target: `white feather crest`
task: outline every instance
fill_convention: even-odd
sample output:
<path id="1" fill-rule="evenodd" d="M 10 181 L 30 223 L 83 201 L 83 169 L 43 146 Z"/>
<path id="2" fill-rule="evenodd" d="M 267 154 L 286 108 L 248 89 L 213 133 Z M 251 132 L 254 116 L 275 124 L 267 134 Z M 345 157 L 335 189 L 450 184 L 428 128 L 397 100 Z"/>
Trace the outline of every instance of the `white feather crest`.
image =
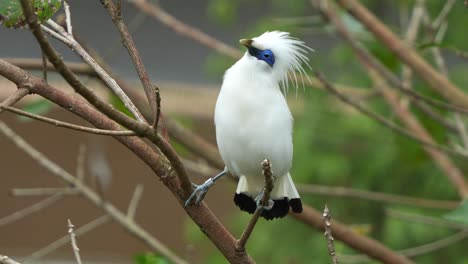
<path id="1" fill-rule="evenodd" d="M 307 56 L 309 52 L 315 51 L 309 47 L 301 40 L 290 36 L 289 32 L 273 31 L 268 31 L 253 39 L 253 46 L 260 49 L 271 49 L 275 57 L 275 64 L 273 68 L 274 73 L 284 93 L 288 91 L 288 81 L 291 80 L 296 91 L 297 96 L 298 81 L 296 72 L 298 72 L 304 88 L 304 77 L 310 81 L 309 77 L 305 71 L 303 65 L 311 69 L 309 63 L 309 59 Z"/>

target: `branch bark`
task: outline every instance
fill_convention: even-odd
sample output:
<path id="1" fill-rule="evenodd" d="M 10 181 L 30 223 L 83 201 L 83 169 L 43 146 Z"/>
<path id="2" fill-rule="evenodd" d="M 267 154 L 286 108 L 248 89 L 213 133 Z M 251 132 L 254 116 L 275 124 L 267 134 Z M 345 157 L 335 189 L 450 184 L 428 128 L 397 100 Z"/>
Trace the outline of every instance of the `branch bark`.
<path id="1" fill-rule="evenodd" d="M 414 72 L 418 74 L 432 89 L 454 104 L 461 107 L 468 107 L 468 95 L 466 94 L 443 75 L 437 71 L 411 48 L 406 45 L 377 18 L 357 0 L 338 0 L 339 4 L 368 29 L 388 48 L 405 63 L 412 68 Z"/>

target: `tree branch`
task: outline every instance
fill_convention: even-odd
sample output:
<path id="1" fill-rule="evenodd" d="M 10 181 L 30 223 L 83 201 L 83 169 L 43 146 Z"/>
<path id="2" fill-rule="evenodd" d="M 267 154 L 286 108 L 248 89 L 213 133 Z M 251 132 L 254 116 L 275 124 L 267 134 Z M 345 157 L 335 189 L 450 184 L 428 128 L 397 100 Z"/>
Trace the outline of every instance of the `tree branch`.
<path id="1" fill-rule="evenodd" d="M 146 94 L 147 99 L 150 105 L 152 112 L 155 113 L 156 111 L 156 100 L 154 92 L 153 94 L 152 84 L 149 77 L 147 72 L 144 66 L 141 58 L 136 48 L 132 38 L 123 20 L 119 9 L 116 8 L 112 0 L 102 0 L 101 2 L 108 13 L 111 17 L 121 36 L 123 45 L 124 45 L 128 52 L 136 69 Z"/>
<path id="2" fill-rule="evenodd" d="M 271 168 L 271 162 L 267 159 L 261 162 L 262 168 L 262 173 L 265 178 L 265 185 L 262 192 L 263 194 L 260 204 L 256 209 L 251 219 L 239 239 L 236 243 L 236 251 L 245 251 L 245 246 L 257 222 L 263 211 L 263 206 L 268 206 L 270 198 L 271 191 L 273 190 L 273 178 Z"/>
<path id="3" fill-rule="evenodd" d="M 163 244 L 155 238 L 153 237 L 140 226 L 133 221 L 129 221 L 125 214 L 111 204 L 104 200 L 93 190 L 75 177 L 53 162 L 37 150 L 35 149 L 10 129 L 7 125 L 0 121 L 0 131 L 18 147 L 45 168 L 69 184 L 73 185 L 86 199 L 105 212 L 115 221 L 127 230 L 127 231 L 143 241 L 149 246 L 175 263 L 187 263 L 182 259 L 176 255 Z"/>
<path id="4" fill-rule="evenodd" d="M 341 6 L 349 12 L 354 17 L 374 34 L 377 39 L 378 39 L 398 57 L 409 66 L 435 91 L 457 106 L 464 107 L 468 106 L 468 95 L 466 94 L 444 76 L 438 72 L 415 52 L 412 48 L 406 45 L 377 18 L 362 5 L 362 4 L 355 0 L 338 0 Z"/>
<path id="5" fill-rule="evenodd" d="M 121 131 L 115 130 L 117 131 L 99 129 L 95 128 L 86 127 L 65 122 L 60 121 L 55 119 L 45 117 L 34 114 L 12 107 L 0 105 L 0 109 L 3 109 L 16 114 L 27 117 L 47 123 L 60 127 L 62 127 L 78 131 L 85 132 L 93 134 L 101 135 L 118 136 L 134 136 L 137 134 L 132 131 Z"/>
<path id="6" fill-rule="evenodd" d="M 0 59 L 0 75 L 4 76 L 8 79 L 16 83 L 28 83 L 31 91 L 38 94 L 64 108 L 83 118 L 95 126 L 102 129 L 113 130 L 120 129 L 120 126 L 89 105 L 78 98 L 70 96 L 59 90 L 43 82 L 39 79 L 8 63 Z M 188 214 L 194 221 L 205 233 L 212 242 L 217 246 L 227 259 L 233 262 L 242 262 L 247 263 L 252 261 L 250 257 L 245 253 L 237 252 L 234 247 L 236 240 L 220 222 L 209 209 L 204 202 L 197 206 L 187 207 L 186 210 Z M 191 191 L 191 184 L 188 180 L 189 189 L 185 191 L 181 191 L 181 186 L 177 180 L 177 171 L 172 168 L 168 160 L 163 156 L 156 152 L 140 139 L 136 137 L 120 137 L 114 137 L 132 151 L 143 161 L 160 177 L 162 181 L 171 191 L 182 206 L 186 198 Z"/>
<path id="7" fill-rule="evenodd" d="M 32 214 L 40 211 L 54 204 L 60 200 L 62 197 L 63 199 L 63 194 L 59 192 L 56 192 L 55 194 L 29 206 L 24 208 L 4 217 L 0 218 L 0 227 L 10 224 L 26 217 Z"/>
<path id="8" fill-rule="evenodd" d="M 325 232 L 324 233 L 327 243 L 327 248 L 333 264 L 338 264 L 338 259 L 333 243 L 334 239 L 332 235 L 331 224 L 331 214 L 326 204 L 323 213 L 323 219 Z"/>
<path id="9" fill-rule="evenodd" d="M 363 190 L 351 188 L 334 186 L 328 186 L 312 184 L 297 184 L 298 191 L 303 195 L 306 194 L 310 194 L 341 197 L 364 199 L 378 202 L 391 203 L 437 209 L 454 209 L 459 206 L 459 201 L 452 201 L 440 200 L 426 199 L 385 193 Z"/>
<path id="10" fill-rule="evenodd" d="M 353 248 L 371 257 L 384 263 L 389 263 L 414 264 L 414 262 L 407 258 L 389 249 L 379 242 L 370 238 L 358 234 L 353 231 L 342 224 L 332 219 L 330 224 L 334 227 L 333 230 L 334 238 L 339 240 Z M 303 207 L 304 211 L 300 214 L 295 214 L 291 213 L 292 216 L 315 228 L 325 231 L 325 228 L 323 224 L 323 217 L 321 213 L 316 210 L 309 207 Z"/>
<path id="11" fill-rule="evenodd" d="M 0 264 L 22 264 L 12 259 L 5 255 L 1 255 L 0 253 Z"/>

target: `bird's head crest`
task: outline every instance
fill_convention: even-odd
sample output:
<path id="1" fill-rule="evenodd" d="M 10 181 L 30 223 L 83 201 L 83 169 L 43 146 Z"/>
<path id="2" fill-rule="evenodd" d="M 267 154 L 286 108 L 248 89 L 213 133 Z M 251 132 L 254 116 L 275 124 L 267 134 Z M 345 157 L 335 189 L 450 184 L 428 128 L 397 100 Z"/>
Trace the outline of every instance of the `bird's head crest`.
<path id="1" fill-rule="evenodd" d="M 295 81 L 294 85 L 297 91 L 298 84 L 297 79 L 296 72 L 298 72 L 303 83 L 304 77 L 309 78 L 303 67 L 303 64 L 310 69 L 309 60 L 307 56 L 308 52 L 313 50 L 307 46 L 304 42 L 296 38 L 291 37 L 288 32 L 272 31 L 268 31 L 257 37 L 250 39 L 241 39 L 240 43 L 247 47 L 249 55 L 259 60 L 263 61 L 271 67 L 271 72 L 280 84 L 282 89 L 287 90 L 288 88 L 288 78 Z"/>

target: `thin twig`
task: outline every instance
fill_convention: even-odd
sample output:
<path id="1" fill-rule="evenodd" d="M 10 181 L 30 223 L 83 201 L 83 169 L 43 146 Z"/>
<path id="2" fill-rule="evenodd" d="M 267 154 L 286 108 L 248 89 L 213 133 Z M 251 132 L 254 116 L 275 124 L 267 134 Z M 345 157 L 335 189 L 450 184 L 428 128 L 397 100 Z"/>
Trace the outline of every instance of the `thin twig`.
<path id="1" fill-rule="evenodd" d="M 55 126 L 62 127 L 78 131 L 84 132 L 101 135 L 120 136 L 134 136 L 137 134 L 132 131 L 116 131 L 106 130 L 94 128 L 86 127 L 65 122 L 50 118 L 34 114 L 12 107 L 8 106 L 4 106 L 0 104 L 0 108 L 13 113 L 27 117 L 47 123 L 55 125 Z"/>
<path id="2" fill-rule="evenodd" d="M 73 35 L 72 30 L 71 16 L 70 7 L 66 1 L 62 0 L 65 12 L 65 16 L 67 29 L 68 34 Z"/>
<path id="3" fill-rule="evenodd" d="M 18 196 L 22 197 L 27 196 L 52 196 L 57 194 L 66 195 L 74 195 L 79 193 L 76 189 L 68 187 L 57 188 L 49 187 L 42 187 L 40 188 L 14 188 L 10 190 L 10 194 L 14 196 Z"/>
<path id="4" fill-rule="evenodd" d="M 261 163 L 262 167 L 262 172 L 265 178 L 265 185 L 263 189 L 263 194 L 260 206 L 258 206 L 251 219 L 236 244 L 236 251 L 245 251 L 245 246 L 257 222 L 263 211 L 263 207 L 268 205 L 270 199 L 270 195 L 273 188 L 273 178 L 271 168 L 271 163 L 267 158 Z"/>
<path id="5" fill-rule="evenodd" d="M 415 73 L 419 75 L 433 90 L 441 95 L 454 104 L 462 107 L 468 105 L 468 95 L 447 78 L 438 72 L 418 54 L 410 47 L 406 45 L 372 13 L 357 0 L 339 0 L 340 5 L 369 30 L 379 40 L 393 52 L 404 63 L 411 67 Z"/>
<path id="6" fill-rule="evenodd" d="M 369 200 L 378 202 L 407 205 L 419 207 L 439 209 L 454 209 L 459 206 L 459 201 L 438 200 L 419 198 L 386 193 L 363 190 L 351 188 L 335 186 L 328 186 L 312 184 L 297 184 L 298 191 L 302 194 L 309 194 L 353 198 Z"/>
<path id="7" fill-rule="evenodd" d="M 390 263 L 394 264 L 398 263 L 403 264 L 415 264 L 412 260 L 395 252 L 384 245 L 380 242 L 365 236 L 356 234 L 356 232 L 347 227 L 343 224 L 337 221 L 332 219 L 333 230 L 334 238 L 343 242 L 358 251 L 363 252 L 372 258 L 378 260 L 383 263 Z M 321 212 L 307 206 L 304 206 L 301 214 L 290 213 L 291 216 L 302 221 L 308 225 L 312 226 L 320 230 L 325 231 L 323 223 L 323 216 Z M 340 256 L 340 261 L 343 261 Z"/>
<path id="8" fill-rule="evenodd" d="M 146 122 L 140 112 L 129 98 L 116 82 L 86 51 L 74 38 L 72 35 L 65 31 L 65 29 L 51 20 L 47 20 L 47 24 L 55 29 L 58 32 L 54 34 L 48 31 L 51 35 L 61 41 L 68 46 L 80 56 L 101 78 L 106 84 L 117 96 L 123 102 L 125 106 L 135 117 L 138 121 L 142 122 Z M 43 30 L 47 27 L 42 26 Z M 61 37 L 57 37 L 58 34 Z"/>
<path id="9" fill-rule="evenodd" d="M 456 2 L 456 0 L 447 0 L 445 4 L 436 18 L 431 25 L 433 29 L 437 30 L 446 20 L 447 17 Z"/>
<path id="10" fill-rule="evenodd" d="M 133 221 L 129 221 L 125 214 L 113 205 L 108 202 L 104 202 L 96 192 L 58 165 L 50 160 L 43 154 L 41 153 L 25 141 L 4 123 L 0 121 L 0 132 L 13 142 L 18 147 L 41 165 L 60 178 L 69 184 L 73 185 L 85 198 L 96 206 L 106 212 L 111 218 L 122 226 L 130 233 L 134 235 L 143 241 L 154 250 L 165 256 L 175 263 L 186 263 L 186 261 L 182 259 L 149 233 L 144 229 Z"/>
<path id="11" fill-rule="evenodd" d="M 0 104 L 0 113 L 1 113 L 4 111 L 2 107 L 5 106 L 11 106 L 18 102 L 19 101 L 24 97 L 30 93 L 29 89 L 22 87 L 24 88 L 19 88 L 16 92 L 11 95 L 1 103 Z"/>
<path id="12" fill-rule="evenodd" d="M 123 44 L 127 50 L 135 67 L 144 89 L 149 103 L 153 113 L 157 112 L 156 111 L 156 103 L 155 94 L 153 93 L 152 84 L 148 74 L 141 58 L 129 31 L 124 22 L 120 12 L 120 8 L 116 8 L 116 7 L 112 0 L 102 0 L 101 2 L 104 7 L 112 19 L 121 36 Z"/>
<path id="13" fill-rule="evenodd" d="M 13 223 L 30 215 L 34 213 L 36 213 L 42 210 L 51 206 L 63 198 L 63 194 L 61 193 L 55 193 L 55 194 L 40 201 L 22 209 L 4 217 L 0 218 L 0 227 Z"/>
<path id="14" fill-rule="evenodd" d="M 331 214 L 326 204 L 323 213 L 323 220 L 325 228 L 324 236 L 325 236 L 327 243 L 327 248 L 333 264 L 338 264 L 338 257 L 337 257 L 334 245 L 334 239 L 332 235 L 331 224 Z"/>
<path id="15" fill-rule="evenodd" d="M 407 257 L 415 257 L 430 253 L 447 247 L 456 243 L 462 241 L 468 237 L 468 230 L 464 230 L 456 233 L 453 235 L 425 244 L 405 249 L 399 250 L 396 252 Z M 365 255 L 340 255 L 341 262 L 350 263 L 361 263 L 365 262 L 370 261 L 369 257 Z"/>
<path id="16" fill-rule="evenodd" d="M 155 116 L 153 120 L 153 125 L 152 125 L 154 129 L 157 129 L 159 122 L 161 111 L 161 101 L 160 90 L 158 86 L 154 85 L 153 84 L 154 95 L 155 93 L 156 107 Z"/>
<path id="17" fill-rule="evenodd" d="M 48 82 L 47 69 L 48 64 L 47 61 L 47 57 L 43 51 L 41 51 L 42 63 L 42 68 L 43 78 L 46 83 Z"/>
<path id="18" fill-rule="evenodd" d="M 18 262 L 5 255 L 1 255 L 0 253 L 0 264 L 22 264 Z"/>
<path id="19" fill-rule="evenodd" d="M 132 4 L 136 7 L 141 11 L 156 19 L 176 32 L 191 39 L 208 47 L 213 50 L 230 57 L 234 59 L 238 59 L 242 56 L 242 52 L 235 48 L 230 46 L 207 34 L 199 29 L 194 27 L 179 20 L 164 10 L 161 6 L 152 4 L 146 0 L 127 0 L 128 3 Z"/>
<path id="20" fill-rule="evenodd" d="M 443 219 L 444 218 L 433 217 L 417 214 L 404 212 L 391 209 L 385 209 L 385 214 L 391 217 L 407 221 L 425 224 L 433 226 L 439 226 L 454 229 L 468 230 L 468 224 L 465 224 L 447 220 Z"/>
<path id="21" fill-rule="evenodd" d="M 444 151 L 448 153 L 456 155 L 467 159 L 468 156 L 460 152 L 446 147 L 438 144 L 433 143 L 423 140 L 416 136 L 414 134 L 382 116 L 374 112 L 373 112 L 340 93 L 331 83 L 327 81 L 321 73 L 315 71 L 315 74 L 319 80 L 323 83 L 325 88 L 344 102 L 352 106 L 359 111 L 364 114 L 372 118 L 390 129 L 399 133 L 425 146 Z"/>
<path id="22" fill-rule="evenodd" d="M 74 253 L 77 264 L 82 264 L 80 253 L 80 250 L 77 244 L 76 237 L 76 235 L 74 231 L 74 226 L 70 220 L 69 218 L 68 220 L 68 231 L 70 238 L 72 249 Z"/>
<path id="23" fill-rule="evenodd" d="M 71 237 L 67 234 L 58 239 L 54 241 L 42 248 L 34 252 L 25 258 L 24 263 L 36 263 L 40 259 L 53 252 L 59 248 L 69 243 Z M 106 223 L 111 219 L 108 215 L 103 215 L 80 227 L 75 230 L 75 234 L 82 236 L 89 232 Z"/>
<path id="24" fill-rule="evenodd" d="M 128 218 L 132 221 L 134 221 L 136 210 L 143 194 L 144 186 L 143 184 L 138 184 L 135 189 L 129 204 L 129 206 L 127 210 L 127 218 Z"/>
<path id="25" fill-rule="evenodd" d="M 76 164 L 76 171 L 75 169 L 76 176 L 79 181 L 83 181 L 85 177 L 85 168 L 86 156 L 87 148 L 86 144 L 81 143 L 79 146 Z"/>

